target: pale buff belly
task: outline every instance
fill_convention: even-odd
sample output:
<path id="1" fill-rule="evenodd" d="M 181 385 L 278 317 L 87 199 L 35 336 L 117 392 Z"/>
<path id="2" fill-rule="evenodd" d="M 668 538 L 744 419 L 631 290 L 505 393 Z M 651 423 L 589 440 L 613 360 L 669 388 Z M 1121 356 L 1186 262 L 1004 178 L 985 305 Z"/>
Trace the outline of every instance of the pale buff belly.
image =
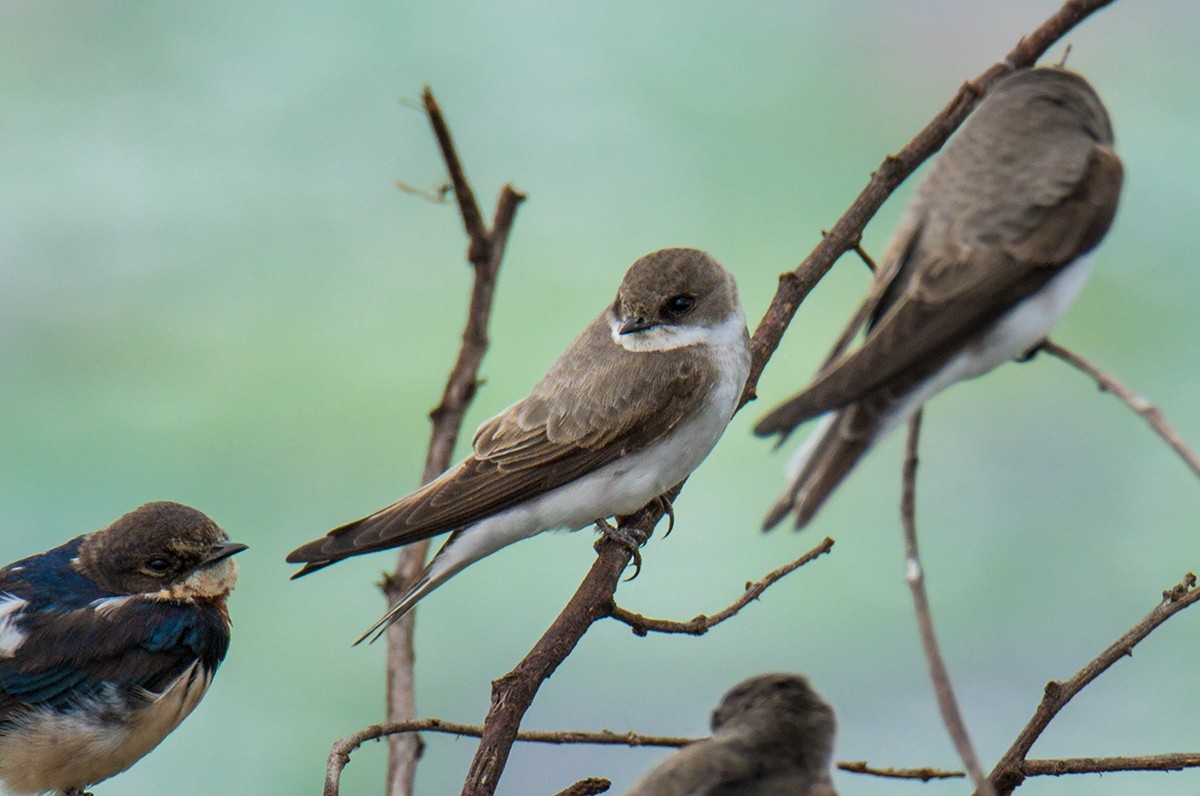
<path id="1" fill-rule="evenodd" d="M 196 662 L 151 703 L 134 711 L 127 721 L 98 720 L 82 710 L 61 714 L 48 710 L 37 710 L 19 719 L 0 739 L 0 781 L 12 794 L 30 794 L 86 788 L 126 770 L 160 743 L 199 704 L 211 681 L 211 673 L 205 673 Z"/>

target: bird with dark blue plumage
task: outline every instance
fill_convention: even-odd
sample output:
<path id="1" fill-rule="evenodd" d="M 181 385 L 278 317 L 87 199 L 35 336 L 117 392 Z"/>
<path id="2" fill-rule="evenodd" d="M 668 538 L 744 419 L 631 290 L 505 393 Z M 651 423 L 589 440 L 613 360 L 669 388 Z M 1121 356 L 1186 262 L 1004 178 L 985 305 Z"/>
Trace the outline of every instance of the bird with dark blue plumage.
<path id="1" fill-rule="evenodd" d="M 233 541 L 205 514 L 175 502 L 150 502 L 106 527 L 0 569 L 0 786 L 14 794 L 58 793 L 79 796 L 89 787 L 126 770 L 154 748 L 190 714 L 206 692 L 230 644 L 230 621 L 225 601 L 236 583 L 236 566 L 230 557 L 247 547 Z"/>

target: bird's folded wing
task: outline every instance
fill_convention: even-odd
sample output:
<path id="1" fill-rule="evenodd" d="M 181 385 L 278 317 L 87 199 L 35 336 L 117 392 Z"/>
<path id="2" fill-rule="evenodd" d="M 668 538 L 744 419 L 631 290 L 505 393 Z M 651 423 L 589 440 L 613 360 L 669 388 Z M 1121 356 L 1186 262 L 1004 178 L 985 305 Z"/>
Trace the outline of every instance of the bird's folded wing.
<path id="1" fill-rule="evenodd" d="M 1094 146 L 1081 179 L 1063 186 L 1054 205 L 1037 205 L 1027 211 L 1039 217 L 1028 224 L 1031 233 L 1001 246 L 945 247 L 935 251 L 921 237 L 921 228 L 913 230 L 914 240 L 887 293 L 881 297 L 875 323 L 861 347 L 827 366 L 806 390 L 768 414 L 755 429 L 760 434 L 782 433 L 821 413 L 851 404 L 888 385 L 902 390 L 928 376 L 957 350 L 954 344 L 983 330 L 1009 309 L 1041 288 L 1071 261 L 1096 245 L 1112 222 L 1122 171 L 1120 162 L 1108 147 Z M 904 267 L 920 257 L 920 270 Z"/>
<path id="2" fill-rule="evenodd" d="M 225 654 L 229 637 L 220 630 L 221 619 L 215 608 L 210 616 L 183 606 L 145 598 L 130 598 L 100 617 L 91 606 L 64 613 L 50 613 L 27 616 L 21 627 L 26 636 L 11 657 L 0 657 L 0 724 L 13 715 L 22 705 L 41 705 L 67 709 L 93 698 L 111 695 L 114 685 L 124 692 L 135 688 L 152 695 L 160 692 L 199 659 L 210 669 L 215 669 Z"/>
<path id="3" fill-rule="evenodd" d="M 688 348 L 665 352 L 632 352 L 610 345 L 589 348 L 600 352 L 588 368 L 562 368 L 561 363 L 572 355 L 569 350 L 526 398 L 480 426 L 473 440 L 474 454 L 420 490 L 367 517 L 341 527 L 289 554 L 288 562 L 309 564 L 300 575 L 347 556 L 398 546 L 460 528 L 573 481 L 624 456 L 656 443 L 691 416 L 712 390 L 714 377 L 704 365 L 704 352 Z M 598 321 L 585 334 L 609 334 L 607 326 Z"/>

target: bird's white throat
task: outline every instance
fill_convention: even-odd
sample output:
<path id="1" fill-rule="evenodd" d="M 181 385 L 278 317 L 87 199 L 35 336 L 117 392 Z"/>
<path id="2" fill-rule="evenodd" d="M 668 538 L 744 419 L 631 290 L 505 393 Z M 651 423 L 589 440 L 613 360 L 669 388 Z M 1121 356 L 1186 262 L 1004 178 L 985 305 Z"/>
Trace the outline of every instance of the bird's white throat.
<path id="1" fill-rule="evenodd" d="M 668 351 L 698 344 L 705 344 L 721 347 L 740 343 L 745 326 L 745 318 L 741 312 L 735 312 L 715 327 L 688 324 L 682 325 L 658 325 L 636 332 L 620 334 L 621 320 L 610 319 L 610 328 L 613 341 L 629 352 L 647 352 Z"/>

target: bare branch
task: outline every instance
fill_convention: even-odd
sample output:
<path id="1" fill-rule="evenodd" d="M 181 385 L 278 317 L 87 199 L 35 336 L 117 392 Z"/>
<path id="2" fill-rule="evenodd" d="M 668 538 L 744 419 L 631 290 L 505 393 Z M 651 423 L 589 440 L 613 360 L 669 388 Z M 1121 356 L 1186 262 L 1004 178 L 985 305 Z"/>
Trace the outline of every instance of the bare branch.
<path id="1" fill-rule="evenodd" d="M 1053 719 L 1074 696 L 1122 657 L 1132 655 L 1133 647 L 1172 616 L 1200 599 L 1200 589 L 1196 588 L 1196 576 L 1189 572 L 1179 584 L 1164 592 L 1162 602 L 1137 624 L 1065 682 L 1051 681 L 1046 685 L 1044 695 L 1032 718 L 989 775 L 989 780 L 1001 796 L 1006 796 L 1022 783 L 1027 774 L 1023 768 L 1023 762 L 1030 749 Z"/>
<path id="2" fill-rule="evenodd" d="M 489 343 L 487 333 L 497 276 L 517 207 L 525 197 L 506 184 L 501 191 L 491 231 L 484 228 L 481 215 L 444 118 L 431 90 L 426 86 L 421 102 L 432 126 L 470 241 L 467 254 L 474 269 L 474 281 L 460 350 L 452 367 L 440 403 L 431 413 L 432 431 L 421 483 L 428 483 L 449 467 L 465 414 L 477 388 L 479 368 Z M 413 641 L 415 612 L 411 612 L 387 628 L 387 715 L 390 720 L 411 719 L 415 714 L 413 672 L 414 654 Z M 397 735 L 390 737 L 386 792 L 391 796 L 408 796 L 412 793 L 417 760 L 422 750 L 417 736 Z M 400 598 L 419 575 L 427 556 L 429 543 L 425 541 L 402 548 L 394 571 L 385 577 L 381 587 L 390 605 Z"/>
<path id="3" fill-rule="evenodd" d="M 650 632 L 704 635 L 708 630 L 734 616 L 751 602 L 757 600 L 766 589 L 779 580 L 802 566 L 831 551 L 835 541 L 827 536 L 823 542 L 794 561 L 773 571 L 757 582 L 747 582 L 743 594 L 731 605 L 711 616 L 700 615 L 686 622 L 650 618 L 624 609 L 614 603 L 611 612 L 611 617 L 630 626 L 635 635 L 644 636 Z"/>
<path id="4" fill-rule="evenodd" d="M 593 796 L 593 795 L 607 792 L 611 787 L 612 782 L 604 778 L 594 777 L 590 777 L 576 783 L 568 788 L 554 795 L 557 796 Z"/>
<path id="5" fill-rule="evenodd" d="M 592 623 L 608 615 L 613 604 L 612 598 L 622 573 L 633 557 L 630 549 L 607 537 L 601 537 L 597 545 L 598 555 L 579 588 L 551 626 L 514 670 L 493 682 L 491 707 L 485 720 L 483 737 L 471 766 L 462 792 L 464 796 L 489 796 L 493 794 L 517 735 L 520 722 L 541 685 L 573 649 Z M 656 501 L 635 514 L 619 519 L 622 528 L 641 539 L 648 539 L 653 527 L 663 515 L 662 501 Z M 668 495 L 671 500 L 678 491 L 677 487 Z"/>
<path id="6" fill-rule="evenodd" d="M 910 421 L 903 470 L 903 483 L 901 513 L 906 549 L 906 578 L 911 591 L 921 640 L 943 721 L 968 774 L 984 796 L 995 796 L 992 787 L 985 779 L 960 711 L 936 637 L 932 616 L 924 583 L 924 575 L 917 544 L 915 514 L 915 480 L 918 461 L 917 451 L 923 412 L 919 408 Z"/>
<path id="7" fill-rule="evenodd" d="M 1146 399 L 1133 393 L 1130 389 L 1079 355 L 1049 340 L 1045 340 L 1039 349 L 1066 362 L 1095 380 L 1101 391 L 1110 393 L 1144 419 L 1151 427 L 1184 461 L 1194 474 L 1200 477 L 1200 459 L 1188 448 L 1157 407 Z"/>
<path id="8" fill-rule="evenodd" d="M 1057 776 L 1071 774 L 1100 773 L 1128 771 L 1178 771 L 1190 768 L 1200 767 L 1200 753 L 1178 753 L 1145 756 L 1027 760 L 1020 766 L 1026 777 L 1037 776 Z"/>
<path id="9" fill-rule="evenodd" d="M 963 778 L 965 773 L 957 771 L 949 771 L 933 768 L 897 769 L 893 768 L 876 768 L 869 766 L 865 761 L 837 762 L 837 768 L 846 772 L 870 775 L 885 778 L 912 779 L 918 779 L 926 782 L 937 779 Z"/>
<path id="10" fill-rule="evenodd" d="M 422 93 L 422 103 L 428 116 L 444 160 L 455 195 L 458 200 L 461 215 L 471 246 L 468 257 L 475 264 L 487 259 L 488 231 L 484 224 L 482 214 L 475 200 L 473 191 L 467 179 L 447 124 L 430 88 L 426 86 Z"/>

